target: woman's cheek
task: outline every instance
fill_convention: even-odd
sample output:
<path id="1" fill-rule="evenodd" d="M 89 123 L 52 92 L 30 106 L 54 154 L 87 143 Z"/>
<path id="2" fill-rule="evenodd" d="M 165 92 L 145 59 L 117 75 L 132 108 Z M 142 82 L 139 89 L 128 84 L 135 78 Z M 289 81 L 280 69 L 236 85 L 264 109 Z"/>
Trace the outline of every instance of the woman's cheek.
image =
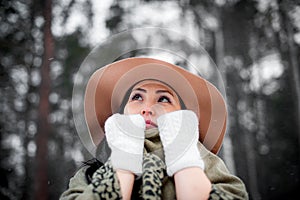
<path id="1" fill-rule="evenodd" d="M 123 113 L 125 114 L 129 114 L 128 111 L 127 105 L 126 107 L 125 105 Z"/>
<path id="2" fill-rule="evenodd" d="M 124 114 L 132 114 L 131 111 L 130 106 L 128 106 L 128 103 L 124 108 Z"/>
<path id="3" fill-rule="evenodd" d="M 133 102 L 130 103 L 129 103 L 125 106 L 124 110 L 124 114 L 137 114 L 141 113 L 139 111 L 139 105 Z"/>
<path id="4" fill-rule="evenodd" d="M 158 117 L 166 113 L 167 113 L 167 111 L 164 106 L 163 106 L 159 104 L 156 104 L 152 106 L 152 110 L 153 110 L 156 116 L 157 117 Z"/>

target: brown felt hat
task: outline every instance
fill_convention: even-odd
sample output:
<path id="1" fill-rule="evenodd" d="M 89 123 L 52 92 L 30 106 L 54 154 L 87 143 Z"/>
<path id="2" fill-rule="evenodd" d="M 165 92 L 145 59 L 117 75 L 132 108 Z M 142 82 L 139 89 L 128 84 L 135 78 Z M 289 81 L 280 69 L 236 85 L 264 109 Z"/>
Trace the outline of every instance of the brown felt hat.
<path id="1" fill-rule="evenodd" d="M 139 58 L 137 57 L 124 59 L 113 63 L 99 69 L 92 75 L 88 82 L 86 90 L 84 104 L 85 116 L 91 139 L 95 146 L 98 146 L 104 137 L 104 133 L 103 129 L 106 119 L 113 114 L 119 112 L 120 107 L 127 92 L 132 86 L 141 81 L 150 79 L 160 81 L 166 84 L 176 91 L 182 100 L 188 110 L 194 111 L 197 115 L 199 119 L 199 139 L 204 145 L 208 149 L 213 153 L 217 153 L 221 147 L 226 129 L 227 113 L 225 101 L 216 87 L 206 80 L 199 76 L 191 73 L 180 67 L 164 61 L 150 58 Z"/>

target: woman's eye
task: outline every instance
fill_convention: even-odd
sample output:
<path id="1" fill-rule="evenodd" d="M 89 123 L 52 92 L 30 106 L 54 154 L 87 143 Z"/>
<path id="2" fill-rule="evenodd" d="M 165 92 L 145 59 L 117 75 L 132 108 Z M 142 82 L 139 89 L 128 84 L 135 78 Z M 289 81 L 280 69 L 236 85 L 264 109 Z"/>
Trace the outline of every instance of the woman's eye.
<path id="1" fill-rule="evenodd" d="M 136 100 L 141 101 L 142 100 L 142 96 L 140 94 L 136 94 L 132 96 L 131 100 Z"/>
<path id="2" fill-rule="evenodd" d="M 170 99 L 168 97 L 164 96 L 163 96 L 159 98 L 158 102 L 167 103 L 171 103 Z"/>

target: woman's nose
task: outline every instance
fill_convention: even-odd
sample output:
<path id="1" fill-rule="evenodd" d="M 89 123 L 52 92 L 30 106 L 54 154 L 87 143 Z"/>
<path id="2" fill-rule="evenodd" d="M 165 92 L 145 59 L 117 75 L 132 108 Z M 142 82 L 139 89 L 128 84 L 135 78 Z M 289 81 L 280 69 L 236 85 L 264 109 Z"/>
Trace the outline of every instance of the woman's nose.
<path id="1" fill-rule="evenodd" d="M 142 115 L 153 115 L 154 114 L 153 110 L 149 107 L 146 107 L 142 109 L 141 112 Z"/>

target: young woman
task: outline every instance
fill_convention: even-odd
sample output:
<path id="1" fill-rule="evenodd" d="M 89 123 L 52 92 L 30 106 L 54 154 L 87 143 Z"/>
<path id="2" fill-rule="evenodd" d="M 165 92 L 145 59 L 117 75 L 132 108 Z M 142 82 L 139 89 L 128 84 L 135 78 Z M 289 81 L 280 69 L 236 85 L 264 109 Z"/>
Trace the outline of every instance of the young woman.
<path id="1" fill-rule="evenodd" d="M 106 141 L 111 151 L 108 161 L 103 164 L 96 162 L 80 169 L 70 181 L 69 188 L 61 195 L 61 199 L 198 199 L 249 199 L 244 185 L 240 179 L 230 174 L 221 159 L 215 155 L 220 148 L 225 133 L 227 113 L 224 101 L 217 89 L 210 83 L 204 79 L 189 72 L 177 66 L 159 60 L 147 58 L 129 58 L 111 64 L 97 71 L 90 79 L 87 87 L 85 99 L 85 114 L 92 144 L 102 149 Z"/>

